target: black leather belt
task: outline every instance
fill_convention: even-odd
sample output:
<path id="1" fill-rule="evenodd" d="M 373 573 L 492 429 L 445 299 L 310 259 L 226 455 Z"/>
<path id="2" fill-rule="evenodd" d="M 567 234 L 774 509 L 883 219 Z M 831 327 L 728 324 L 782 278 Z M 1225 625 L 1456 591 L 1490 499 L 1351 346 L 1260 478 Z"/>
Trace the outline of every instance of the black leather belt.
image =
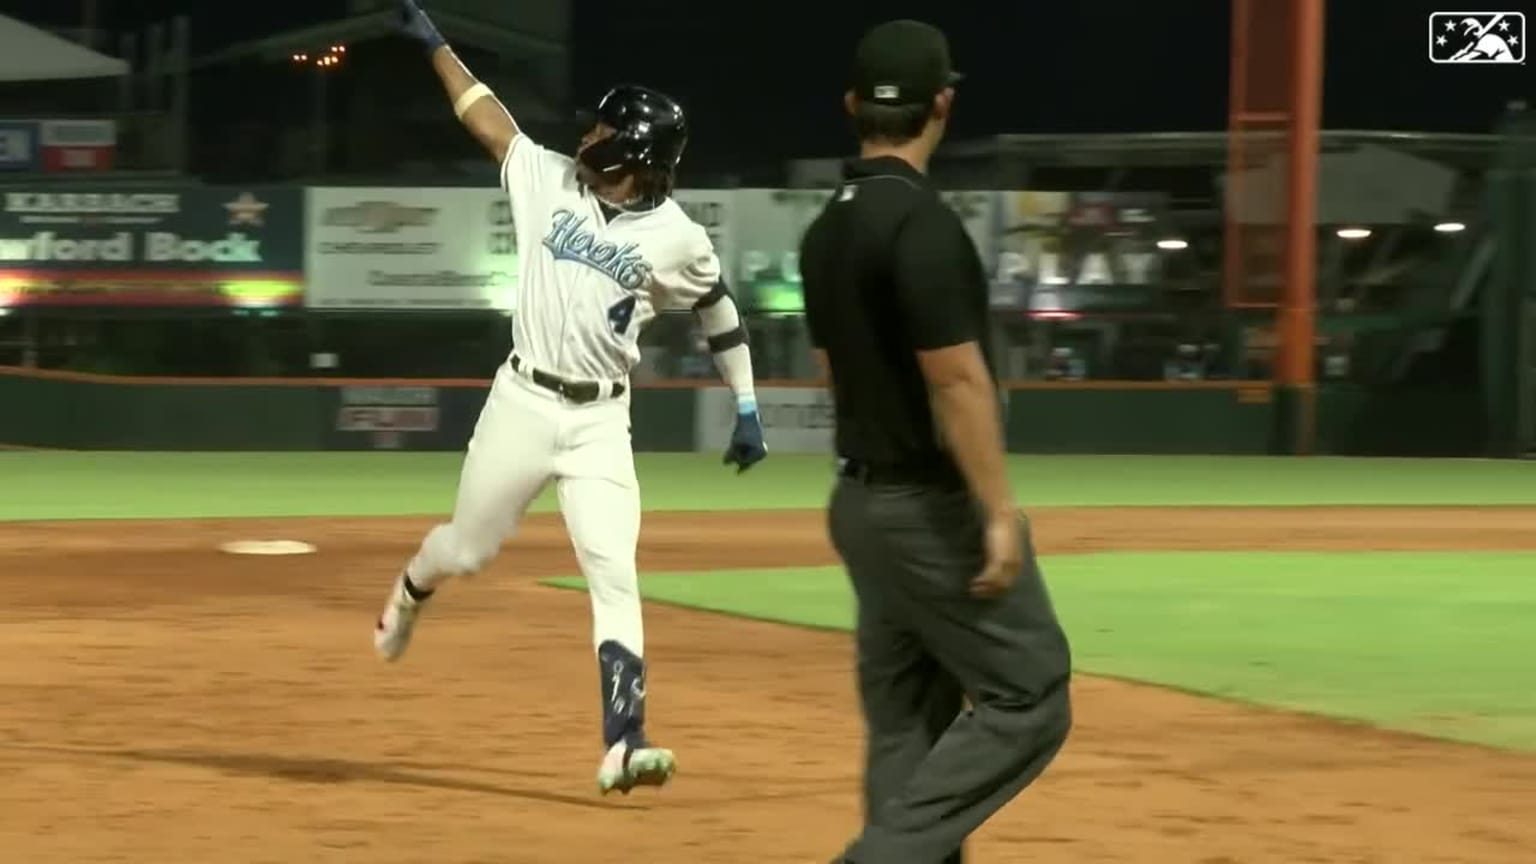
<path id="1" fill-rule="evenodd" d="M 934 486 L 946 488 L 965 488 L 964 476 L 955 465 L 943 462 L 921 463 L 874 463 L 848 458 L 839 458 L 837 472 L 839 476 L 870 485 L 895 485 Z"/>
<path id="2" fill-rule="evenodd" d="M 603 387 L 601 383 L 596 381 L 572 381 L 543 371 L 526 364 L 518 355 L 513 354 L 509 360 L 513 370 L 521 373 L 525 371 L 534 384 L 551 391 L 574 403 L 581 404 L 593 402 L 602 396 Z M 626 389 L 624 382 L 613 382 L 610 398 L 617 398 L 623 395 Z"/>

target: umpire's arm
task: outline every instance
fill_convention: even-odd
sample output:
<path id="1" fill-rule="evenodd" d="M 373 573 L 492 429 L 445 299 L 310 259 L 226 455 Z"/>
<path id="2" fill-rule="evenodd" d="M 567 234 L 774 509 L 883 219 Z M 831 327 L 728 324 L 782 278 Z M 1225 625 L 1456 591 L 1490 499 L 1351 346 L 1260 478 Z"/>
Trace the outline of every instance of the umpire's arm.
<path id="1" fill-rule="evenodd" d="M 985 509 L 989 520 L 1016 519 L 1016 507 L 1007 478 L 1001 420 L 995 382 L 980 347 L 985 321 L 985 278 L 975 249 L 958 218 L 946 208 L 934 203 L 909 215 L 898 239 L 895 266 L 897 303 L 913 340 L 918 363 L 926 383 L 937 425 L 976 499 Z"/>
<path id="2" fill-rule="evenodd" d="M 519 131 L 510 113 L 486 85 L 477 80 L 459 59 L 415 0 L 399 0 L 401 29 L 405 34 L 422 42 L 427 49 L 433 66 L 460 121 L 477 141 L 501 164 L 505 162 L 507 154 Z"/>

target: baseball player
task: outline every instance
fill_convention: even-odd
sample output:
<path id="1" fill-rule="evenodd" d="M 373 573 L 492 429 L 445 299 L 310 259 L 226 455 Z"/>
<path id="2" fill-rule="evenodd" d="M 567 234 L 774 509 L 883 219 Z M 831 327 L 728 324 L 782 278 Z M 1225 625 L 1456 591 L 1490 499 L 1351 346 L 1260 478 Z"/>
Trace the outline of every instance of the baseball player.
<path id="1" fill-rule="evenodd" d="M 524 135 L 490 89 L 471 75 L 415 0 L 399 0 L 401 31 L 423 44 L 461 122 L 501 165 L 500 182 L 509 196 L 520 257 L 512 353 L 499 369 L 468 445 L 451 520 L 432 528 L 394 584 L 374 634 L 375 649 L 387 661 L 401 657 L 423 608 L 444 578 L 480 571 L 514 532 L 531 501 L 553 480 L 581 570 L 589 587 L 601 687 L 605 752 L 596 779 L 602 793 L 667 783 L 676 768 L 673 752 L 652 745 L 645 733 L 646 665 L 635 559 L 641 507 L 630 437 L 628 372 L 639 359 L 637 334 L 660 310 L 693 309 L 722 376 L 736 396 L 736 424 L 724 461 L 742 472 L 766 456 L 745 330 L 707 234 L 668 196 L 687 135 L 683 112 L 671 98 L 634 85 L 615 88 L 605 96 L 574 160 L 546 149 Z"/>
<path id="2" fill-rule="evenodd" d="M 1464 18 L 1460 25 L 1467 44 L 1450 59 L 1456 61 L 1513 62 L 1514 58 L 1510 45 L 1503 34 L 1492 32 L 1497 24 L 1507 31 L 1509 27 L 1504 15 L 1499 15 L 1484 25 L 1474 18 Z"/>

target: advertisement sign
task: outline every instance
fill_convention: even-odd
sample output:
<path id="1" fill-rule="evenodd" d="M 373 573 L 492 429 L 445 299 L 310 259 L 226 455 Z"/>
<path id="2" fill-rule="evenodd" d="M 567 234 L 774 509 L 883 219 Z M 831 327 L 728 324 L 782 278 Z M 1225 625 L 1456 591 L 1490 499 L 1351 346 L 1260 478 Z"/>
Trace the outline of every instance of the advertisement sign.
<path id="1" fill-rule="evenodd" d="M 803 312 L 803 297 L 800 285 L 799 246 L 805 230 L 822 210 L 834 190 L 820 189 L 790 190 L 770 189 L 745 189 L 736 191 L 734 234 L 740 240 L 733 256 L 732 284 L 744 306 L 756 311 L 794 313 Z M 996 193 L 984 191 L 941 192 L 941 197 L 956 210 L 985 262 L 994 260 L 993 224 Z"/>
<path id="2" fill-rule="evenodd" d="M 512 311 L 519 262 L 510 210 L 504 192 L 495 188 L 318 188 L 309 191 L 305 261 L 309 280 L 307 304 L 316 309 L 488 309 Z M 1132 311 L 1160 304 L 1163 254 L 1155 245 L 1163 236 L 1165 200 L 1159 193 L 980 191 L 941 192 L 942 199 L 956 212 L 979 253 L 996 308 L 1046 313 Z M 834 192 L 828 189 L 684 190 L 673 196 L 688 215 L 706 229 L 720 259 L 724 276 L 743 307 L 752 312 L 794 314 L 804 312 L 798 250 L 804 233 Z"/>
<path id="3" fill-rule="evenodd" d="M 36 171 L 37 161 L 37 142 L 38 132 L 35 122 L 0 121 L 0 171 Z"/>
<path id="4" fill-rule="evenodd" d="M 500 188 L 314 188 L 309 191 L 305 261 L 310 287 L 307 303 L 311 308 L 352 309 L 513 309 L 518 269 L 518 258 L 509 201 Z"/>
<path id="5" fill-rule="evenodd" d="M 483 386 L 431 386 L 386 381 L 327 388 L 328 399 L 319 421 L 326 427 L 320 431 L 323 449 L 342 451 L 384 450 L 462 452 L 473 431 L 488 393 L 489 381 Z"/>
<path id="6" fill-rule="evenodd" d="M 274 307 L 301 303 L 303 291 L 302 191 L 296 188 L 194 188 L 147 191 L 99 190 L 86 187 L 70 192 L 50 188 L 16 188 L 0 192 L 0 306 L 42 305 Z"/>
<path id="7" fill-rule="evenodd" d="M 335 428 L 338 433 L 352 433 L 351 438 L 360 435 L 375 449 L 400 449 L 405 447 L 409 433 L 435 433 L 439 426 L 438 388 L 423 386 L 351 386 L 341 388 Z"/>
<path id="8" fill-rule="evenodd" d="M 1158 302 L 1161 255 L 1155 244 L 1162 236 L 1163 196 L 1149 193 L 984 191 L 941 191 L 941 198 L 956 212 L 974 243 L 990 282 L 994 307 L 1046 312 L 1128 310 Z M 724 216 L 727 224 L 717 230 L 727 250 L 720 255 L 729 280 L 743 306 L 758 312 L 798 313 L 804 311 L 798 260 L 802 235 L 835 191 L 828 189 L 743 189 L 732 192 L 678 192 L 680 204 L 689 196 L 718 203 L 694 206 L 693 213 Z"/>
<path id="9" fill-rule="evenodd" d="M 44 170 L 50 172 L 105 171 L 113 168 L 116 145 L 116 126 L 113 120 L 98 119 L 94 120 L 44 120 L 39 123 L 40 161 Z"/>
<path id="10" fill-rule="evenodd" d="M 1043 312 L 1090 312 L 1143 308 L 1159 294 L 1161 255 L 1156 246 L 1165 199 L 1152 193 L 1049 192 L 1020 191 L 999 193 L 996 262 L 992 288 L 993 307 Z"/>
<path id="11" fill-rule="evenodd" d="M 834 449 L 834 429 L 833 406 L 830 395 L 824 388 L 796 388 L 768 387 L 757 389 L 758 407 L 770 451 L 781 453 L 832 453 Z M 704 452 L 723 451 L 729 443 L 735 420 L 735 399 L 730 389 L 722 388 L 699 388 L 696 416 L 696 448 Z"/>

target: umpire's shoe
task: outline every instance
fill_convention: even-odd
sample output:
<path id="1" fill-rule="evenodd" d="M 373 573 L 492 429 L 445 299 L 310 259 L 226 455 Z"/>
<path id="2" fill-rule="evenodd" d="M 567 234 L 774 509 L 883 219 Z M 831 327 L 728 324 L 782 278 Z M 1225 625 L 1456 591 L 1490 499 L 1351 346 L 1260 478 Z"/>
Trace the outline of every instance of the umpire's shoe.
<path id="1" fill-rule="evenodd" d="M 393 585 L 386 607 L 378 619 L 374 631 L 374 645 L 379 656 L 386 661 L 393 661 L 402 655 L 409 644 L 416 619 L 433 591 L 424 591 L 415 587 L 410 581 L 406 573 L 402 572 Z"/>

